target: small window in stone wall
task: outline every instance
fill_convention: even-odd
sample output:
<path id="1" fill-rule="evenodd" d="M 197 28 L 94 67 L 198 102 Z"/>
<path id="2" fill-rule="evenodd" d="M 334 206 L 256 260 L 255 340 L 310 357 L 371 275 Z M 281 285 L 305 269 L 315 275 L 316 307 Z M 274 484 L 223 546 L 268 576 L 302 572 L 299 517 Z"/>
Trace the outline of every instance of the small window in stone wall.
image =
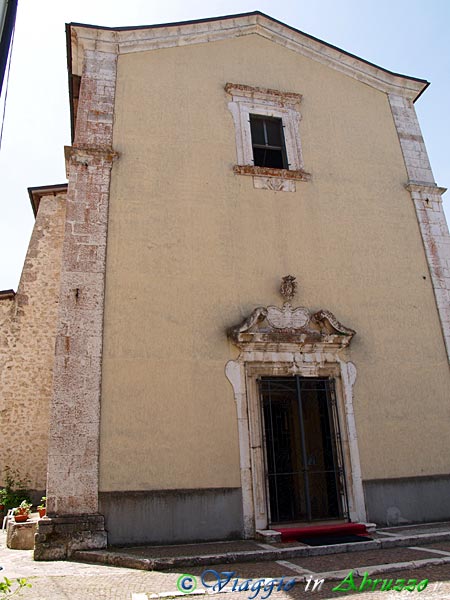
<path id="1" fill-rule="evenodd" d="M 296 191 L 296 181 L 310 181 L 310 174 L 304 170 L 300 139 L 299 124 L 301 117 L 298 107 L 302 97 L 299 93 L 286 92 L 265 88 L 253 87 L 242 84 L 226 83 L 225 91 L 232 96 L 232 100 L 228 105 L 233 117 L 235 128 L 237 163 L 232 169 L 237 175 L 252 175 L 254 187 L 258 189 L 268 189 L 276 191 Z"/>
<path id="2" fill-rule="evenodd" d="M 253 160 L 255 166 L 276 168 L 281 169 L 288 169 L 289 167 L 287 162 L 282 119 L 250 114 L 250 123 L 253 153 Z"/>

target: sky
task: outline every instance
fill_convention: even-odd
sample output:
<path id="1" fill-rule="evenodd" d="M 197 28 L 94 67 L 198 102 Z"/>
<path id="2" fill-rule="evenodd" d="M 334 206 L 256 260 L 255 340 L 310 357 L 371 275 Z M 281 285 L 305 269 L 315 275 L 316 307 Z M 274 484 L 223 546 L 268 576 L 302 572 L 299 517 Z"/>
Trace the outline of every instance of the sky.
<path id="1" fill-rule="evenodd" d="M 392 71 L 426 79 L 432 84 L 415 104 L 437 185 L 450 187 L 450 164 L 448 154 L 450 134 L 450 0 L 258 0 L 167 0 L 160 2 L 149 0 L 19 0 L 0 159 L 0 290 L 17 288 L 34 220 L 27 187 L 65 183 L 64 146 L 71 145 L 65 33 L 65 22 L 77 22 L 108 26 L 144 25 L 211 17 L 259 10 L 287 24 Z M 450 196 L 450 192 L 444 196 L 444 210 L 450 220 Z M 0 101 L 0 111 L 3 112 L 4 92 Z"/>

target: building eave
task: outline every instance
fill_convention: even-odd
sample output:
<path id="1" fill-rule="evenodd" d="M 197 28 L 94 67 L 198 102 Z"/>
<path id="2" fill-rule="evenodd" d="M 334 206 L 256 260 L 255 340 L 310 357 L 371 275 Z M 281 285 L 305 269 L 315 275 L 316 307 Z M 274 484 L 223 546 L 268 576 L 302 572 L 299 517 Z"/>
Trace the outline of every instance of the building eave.
<path id="1" fill-rule="evenodd" d="M 406 97 L 413 101 L 417 100 L 429 85 L 427 80 L 393 72 L 350 53 L 260 12 L 245 13 L 188 21 L 159 24 L 121 27 L 106 27 L 89 24 L 71 23 L 66 26 L 72 130 L 74 130 L 75 115 L 73 82 L 75 77 L 81 77 L 84 49 L 92 49 L 123 54 L 177 46 L 210 42 L 253 34 L 257 34 L 272 41 L 328 66 L 388 94 L 398 94 Z"/>
<path id="2" fill-rule="evenodd" d="M 0 290 L 0 300 L 10 300 L 14 299 L 16 294 L 14 290 L 12 289 L 9 289 L 5 290 Z"/>
<path id="3" fill-rule="evenodd" d="M 39 204 L 42 197 L 50 195 L 54 195 L 55 196 L 62 193 L 66 193 L 67 191 L 68 183 L 58 184 L 45 186 L 31 187 L 28 188 L 28 192 L 34 216 L 36 217 L 39 208 Z"/>

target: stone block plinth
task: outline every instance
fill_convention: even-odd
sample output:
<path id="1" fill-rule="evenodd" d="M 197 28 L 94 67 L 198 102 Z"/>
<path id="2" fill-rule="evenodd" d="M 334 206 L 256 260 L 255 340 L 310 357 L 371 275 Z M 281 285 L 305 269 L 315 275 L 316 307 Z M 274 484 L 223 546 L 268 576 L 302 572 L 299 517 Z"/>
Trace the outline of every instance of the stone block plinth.
<path id="1" fill-rule="evenodd" d="M 29 520 L 23 523 L 16 523 L 14 519 L 10 519 L 7 524 L 7 547 L 11 549 L 24 550 L 32 550 L 34 547 L 34 540 L 37 529 L 38 520 Z"/>
<path id="2" fill-rule="evenodd" d="M 281 532 L 274 530 L 256 530 L 255 539 L 269 543 L 281 543 L 282 539 Z"/>
<path id="3" fill-rule="evenodd" d="M 62 560 L 71 557 L 76 550 L 103 549 L 107 547 L 107 534 L 104 527 L 104 516 L 97 514 L 52 516 L 39 520 L 34 542 L 34 560 Z"/>

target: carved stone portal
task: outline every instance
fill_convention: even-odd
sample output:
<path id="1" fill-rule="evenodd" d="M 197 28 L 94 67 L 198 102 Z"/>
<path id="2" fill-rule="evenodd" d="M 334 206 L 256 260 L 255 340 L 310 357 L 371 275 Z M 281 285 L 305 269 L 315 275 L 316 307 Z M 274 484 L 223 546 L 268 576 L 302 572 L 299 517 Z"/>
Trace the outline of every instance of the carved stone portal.
<path id="1" fill-rule="evenodd" d="M 344 470 L 348 492 L 348 511 L 352 521 L 365 521 L 366 517 L 356 428 L 353 407 L 353 387 L 356 377 L 356 370 L 354 364 L 346 361 L 344 350 L 350 343 L 356 332 L 341 324 L 329 310 L 311 311 L 304 306 L 293 307 L 290 302 L 298 289 L 294 276 L 288 275 L 282 279 L 280 292 L 285 301 L 281 307 L 274 306 L 258 307 L 243 321 L 228 330 L 228 337 L 241 351 L 238 358 L 227 363 L 225 373 L 233 388 L 237 408 L 244 524 L 244 536 L 250 538 L 254 536 L 256 530 L 265 529 L 270 525 L 267 504 L 266 471 L 261 430 L 261 412 L 258 382 L 261 377 L 272 377 L 296 375 L 303 377 L 327 377 L 335 380 L 344 454 Z"/>

